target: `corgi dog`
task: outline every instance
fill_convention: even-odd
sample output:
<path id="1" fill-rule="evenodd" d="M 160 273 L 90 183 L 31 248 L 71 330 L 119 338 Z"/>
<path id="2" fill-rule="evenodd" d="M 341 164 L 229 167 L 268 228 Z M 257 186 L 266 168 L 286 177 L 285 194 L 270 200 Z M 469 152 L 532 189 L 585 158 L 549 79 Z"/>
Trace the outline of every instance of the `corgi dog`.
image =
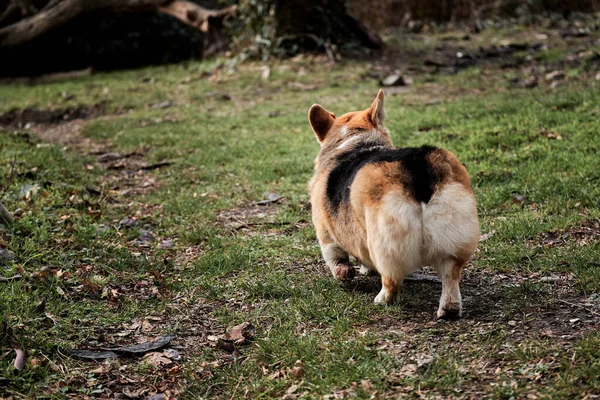
<path id="1" fill-rule="evenodd" d="M 381 89 L 370 107 L 365 110 L 347 113 L 339 117 L 317 104 L 309 108 L 308 119 L 321 147 L 315 161 L 315 173 L 309 183 L 313 222 L 324 259 L 334 277 L 340 280 L 351 280 L 354 276 L 354 270 L 349 260 L 350 254 L 362 263 L 361 271 L 376 271 L 381 275 L 382 289 L 375 298 L 375 303 L 391 304 L 397 299 L 400 286 L 405 277 L 424 265 L 432 265 L 441 276 L 442 291 L 437 318 L 454 318 L 462 316 L 462 305 L 459 283 L 462 269 L 476 250 L 480 236 L 476 202 L 467 170 L 450 151 L 426 145 L 418 148 L 394 148 L 385 125 L 384 93 Z"/>

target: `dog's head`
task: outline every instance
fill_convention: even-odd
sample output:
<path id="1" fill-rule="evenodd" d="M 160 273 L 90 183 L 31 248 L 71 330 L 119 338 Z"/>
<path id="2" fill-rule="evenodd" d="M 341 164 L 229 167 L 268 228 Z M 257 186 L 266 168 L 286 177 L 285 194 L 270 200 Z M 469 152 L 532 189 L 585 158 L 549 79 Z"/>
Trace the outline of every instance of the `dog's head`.
<path id="1" fill-rule="evenodd" d="M 384 124 L 386 115 L 384 105 L 384 94 L 383 90 L 379 90 L 377 96 L 369 108 L 361 111 L 350 112 L 336 118 L 335 114 L 328 111 L 320 105 L 315 104 L 309 109 L 308 118 L 311 126 L 322 148 L 333 146 L 340 148 L 365 138 L 374 139 L 391 144 L 389 133 Z"/>

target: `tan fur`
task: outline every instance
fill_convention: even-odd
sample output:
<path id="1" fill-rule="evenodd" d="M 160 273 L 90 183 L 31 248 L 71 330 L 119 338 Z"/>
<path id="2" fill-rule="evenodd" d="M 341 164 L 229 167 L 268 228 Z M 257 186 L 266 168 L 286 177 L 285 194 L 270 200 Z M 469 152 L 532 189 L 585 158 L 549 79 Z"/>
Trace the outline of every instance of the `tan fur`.
<path id="1" fill-rule="evenodd" d="M 358 171 L 352 183 L 348 210 L 332 215 L 328 207 L 326 191 L 329 174 L 335 166 L 336 156 L 368 138 L 377 138 L 384 148 L 393 148 L 385 125 L 384 93 L 380 91 L 372 106 L 363 111 L 347 113 L 338 118 L 320 106 L 314 104 L 309 113 L 309 120 L 321 145 L 321 150 L 315 162 L 315 173 L 309 184 L 313 214 L 313 221 L 324 258 L 334 277 L 343 280 L 351 279 L 355 275 L 347 257 L 353 254 L 366 268 L 378 271 L 382 278 L 382 289 L 375 299 L 376 303 L 392 303 L 397 297 L 399 287 L 405 277 L 423 265 L 432 265 L 442 277 L 442 294 L 437 315 L 441 318 L 460 314 L 462 309 L 459 282 L 462 268 L 474 253 L 479 237 L 476 203 L 466 169 L 451 152 L 439 149 L 429 153 L 427 159 L 441 177 L 428 204 L 417 202 L 402 184 L 404 171 L 398 162 L 384 162 L 367 164 Z"/>

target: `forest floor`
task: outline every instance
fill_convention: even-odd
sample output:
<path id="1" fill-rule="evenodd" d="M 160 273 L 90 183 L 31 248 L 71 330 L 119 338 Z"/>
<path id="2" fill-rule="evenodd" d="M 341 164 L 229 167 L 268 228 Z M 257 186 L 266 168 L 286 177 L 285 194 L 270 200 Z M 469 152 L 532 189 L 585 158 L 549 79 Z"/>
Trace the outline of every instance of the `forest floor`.
<path id="1" fill-rule="evenodd" d="M 384 58 L 333 63 L 325 57 L 300 56 L 290 60 L 236 65 L 216 61 L 156 67 L 53 81 L 4 82 L 0 87 L 0 198 L 17 220 L 0 232 L 0 397 L 141 399 L 194 398 L 528 398 L 600 398 L 600 35 L 584 24 L 562 27 L 511 28 L 474 33 L 408 34 L 387 39 L 392 49 Z M 399 304 L 388 307 L 372 304 L 381 284 L 377 276 L 359 277 L 346 284 L 334 280 L 326 269 L 312 228 L 306 186 L 319 147 L 307 121 L 307 109 L 315 102 L 338 114 L 369 107 L 383 78 L 399 69 L 410 84 L 386 88 L 387 125 L 396 146 L 438 145 L 452 150 L 469 169 L 478 203 L 482 235 L 479 249 L 465 270 L 462 285 L 464 317 L 456 321 L 437 321 L 434 317 L 442 286 L 428 267 L 403 285 Z M 72 350 L 114 349 L 113 358 L 90 360 Z M 27 354 L 21 372 L 14 368 L 16 348 Z"/>

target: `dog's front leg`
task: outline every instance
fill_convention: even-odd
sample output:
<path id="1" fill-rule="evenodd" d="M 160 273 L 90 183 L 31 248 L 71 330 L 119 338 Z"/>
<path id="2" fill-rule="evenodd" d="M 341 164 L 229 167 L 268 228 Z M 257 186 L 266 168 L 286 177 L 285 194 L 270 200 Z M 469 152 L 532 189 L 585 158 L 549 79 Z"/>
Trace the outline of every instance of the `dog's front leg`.
<path id="1" fill-rule="evenodd" d="M 337 279 L 343 281 L 348 281 L 354 278 L 355 272 L 349 260 L 349 254 L 341 247 L 337 244 L 333 242 L 321 242 L 321 249 L 323 257 L 333 276 Z"/>

